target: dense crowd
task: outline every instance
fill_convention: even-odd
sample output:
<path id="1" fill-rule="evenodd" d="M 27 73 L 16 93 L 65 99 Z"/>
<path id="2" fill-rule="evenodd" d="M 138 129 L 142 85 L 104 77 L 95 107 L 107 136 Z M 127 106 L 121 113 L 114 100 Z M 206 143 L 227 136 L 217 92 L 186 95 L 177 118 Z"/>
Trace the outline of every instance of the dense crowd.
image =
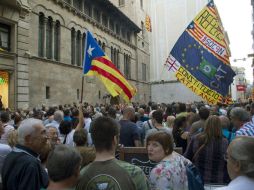
<path id="1" fill-rule="evenodd" d="M 190 166 L 196 169 L 204 184 L 222 184 L 226 186 L 220 189 L 243 189 L 248 190 L 253 189 L 254 181 L 254 154 L 253 150 L 254 144 L 254 102 L 229 106 L 223 105 L 208 105 L 202 102 L 187 104 L 183 103 L 161 104 L 150 102 L 146 105 L 134 103 L 130 106 L 125 104 L 113 105 L 97 104 L 93 106 L 86 103 L 48 107 L 44 106 L 30 110 L 19 110 L 1 109 L 0 114 L 0 167 L 2 188 L 11 190 L 22 189 L 46 189 L 50 190 L 67 189 L 96 189 L 100 190 L 115 189 L 151 190 L 165 189 L 186 190 L 195 187 L 190 182 L 189 170 Z M 142 169 L 129 163 L 117 159 L 115 155 L 119 147 L 146 147 L 149 159 L 157 163 L 148 176 L 143 173 Z M 175 152 L 175 147 L 181 147 L 182 154 Z"/>

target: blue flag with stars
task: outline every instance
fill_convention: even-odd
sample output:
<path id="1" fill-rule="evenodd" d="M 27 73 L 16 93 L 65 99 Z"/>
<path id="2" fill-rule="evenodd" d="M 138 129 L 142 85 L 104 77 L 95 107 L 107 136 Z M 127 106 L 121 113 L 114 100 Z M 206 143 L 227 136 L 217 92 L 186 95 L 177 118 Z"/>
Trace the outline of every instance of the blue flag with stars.
<path id="1" fill-rule="evenodd" d="M 174 71 L 178 80 L 184 84 L 195 93 L 210 103 L 215 104 L 219 102 L 227 96 L 229 91 L 229 87 L 233 80 L 235 73 L 232 69 L 229 62 L 229 48 L 224 36 L 218 13 L 213 1 L 210 1 L 191 22 L 179 38 L 170 53 L 165 64 L 169 69 L 168 70 Z"/>
<path id="2" fill-rule="evenodd" d="M 229 85 L 233 82 L 233 78 L 235 74 L 231 67 L 225 64 L 221 61 L 216 58 L 213 54 L 209 52 L 193 38 L 189 35 L 186 30 L 180 37 L 176 43 L 170 54 L 187 70 L 196 78 L 211 89 L 216 91 L 224 96 L 227 95 Z"/>

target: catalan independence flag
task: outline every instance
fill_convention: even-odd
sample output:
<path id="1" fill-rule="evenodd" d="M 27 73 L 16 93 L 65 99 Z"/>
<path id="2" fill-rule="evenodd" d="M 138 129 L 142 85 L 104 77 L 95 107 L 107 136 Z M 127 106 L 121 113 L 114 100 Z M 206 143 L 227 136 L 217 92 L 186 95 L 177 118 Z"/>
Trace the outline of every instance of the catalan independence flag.
<path id="1" fill-rule="evenodd" d="M 175 44 L 168 57 L 165 64 L 168 70 L 175 72 L 177 79 L 197 95 L 202 97 L 206 101 L 211 104 L 216 104 L 225 100 L 228 94 L 229 87 L 233 80 L 235 73 L 230 66 L 229 57 L 229 48 L 224 35 L 217 10 L 212 0 L 201 11 L 187 27 Z"/>
<path id="2" fill-rule="evenodd" d="M 111 61 L 108 56 L 105 55 L 105 54 L 92 35 L 89 31 L 87 31 L 86 36 L 85 50 L 85 54 L 83 64 L 83 72 L 85 75 L 92 76 L 97 76 L 103 83 L 110 94 L 114 97 L 120 95 L 125 101 L 129 102 L 136 92 L 136 90 L 124 77 L 121 73 Z"/>

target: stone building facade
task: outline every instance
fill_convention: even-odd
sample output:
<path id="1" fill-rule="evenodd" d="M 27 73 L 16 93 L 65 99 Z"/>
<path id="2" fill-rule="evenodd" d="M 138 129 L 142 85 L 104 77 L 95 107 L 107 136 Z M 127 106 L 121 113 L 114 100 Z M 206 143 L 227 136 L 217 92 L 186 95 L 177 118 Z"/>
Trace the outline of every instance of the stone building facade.
<path id="1" fill-rule="evenodd" d="M 42 105 L 55 105 L 76 102 L 80 100 L 82 77 L 82 65 L 85 33 L 88 29 L 92 33 L 102 48 L 129 81 L 133 85 L 137 88 L 139 95 L 135 96 L 132 101 L 147 102 L 150 100 L 150 87 L 148 82 L 149 64 L 150 56 L 145 46 L 139 47 L 139 40 L 138 36 L 141 30 L 139 26 L 130 19 L 111 2 L 107 0 L 0 0 L 0 76 L 3 82 L 0 81 L 0 95 L 3 94 L 5 107 L 17 108 L 34 107 Z M 91 103 L 105 103 L 105 98 L 108 94 L 104 86 L 95 78 L 91 78 L 85 77 L 83 101 Z M 146 64 L 145 69 L 142 63 Z"/>
<path id="2" fill-rule="evenodd" d="M 145 28 L 146 18 L 148 15 L 150 18 L 151 0 L 135 0 L 131 1 L 125 0 L 109 0 L 117 7 L 129 18 L 138 26 L 140 27 L 141 31 L 137 34 L 136 39 L 137 57 L 136 59 L 138 67 L 136 70 L 138 78 L 137 77 L 138 81 L 141 81 L 136 87 L 138 91 L 137 95 L 136 95 L 140 102 L 146 102 L 152 99 L 150 93 L 148 94 L 146 90 L 148 90 L 143 86 L 147 86 L 149 81 L 150 81 L 150 55 L 151 51 L 150 50 L 151 32 L 147 31 L 146 26 Z"/>

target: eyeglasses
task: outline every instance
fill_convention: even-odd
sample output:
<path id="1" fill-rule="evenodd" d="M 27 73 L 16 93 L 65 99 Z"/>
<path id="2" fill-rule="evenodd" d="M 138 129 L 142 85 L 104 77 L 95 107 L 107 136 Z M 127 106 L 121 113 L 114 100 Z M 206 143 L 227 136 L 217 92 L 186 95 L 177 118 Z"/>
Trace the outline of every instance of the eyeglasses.
<path id="1" fill-rule="evenodd" d="M 229 159 L 230 158 L 236 161 L 236 159 L 227 153 L 225 153 L 224 156 L 224 160 L 227 162 Z"/>
<path id="2" fill-rule="evenodd" d="M 229 158 L 228 154 L 226 153 L 225 152 L 224 156 L 223 156 L 225 161 L 227 162 Z"/>

